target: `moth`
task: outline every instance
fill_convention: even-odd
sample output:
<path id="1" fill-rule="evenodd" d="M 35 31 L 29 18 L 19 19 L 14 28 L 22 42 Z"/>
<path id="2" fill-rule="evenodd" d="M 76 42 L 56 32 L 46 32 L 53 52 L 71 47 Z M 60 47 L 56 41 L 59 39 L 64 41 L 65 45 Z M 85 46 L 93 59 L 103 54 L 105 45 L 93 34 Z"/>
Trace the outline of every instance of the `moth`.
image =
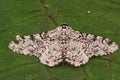
<path id="1" fill-rule="evenodd" d="M 91 57 L 96 56 L 101 56 L 106 55 L 112 53 L 118 49 L 118 45 L 114 42 L 107 38 L 86 33 L 84 33 L 77 31 L 73 30 L 71 27 L 66 24 L 62 24 L 55 29 L 49 31 L 25 36 L 21 36 L 17 35 L 15 40 L 11 41 L 8 47 L 14 52 L 26 55 L 35 56 L 39 58 L 40 62 L 44 64 L 44 65 L 53 66 L 54 66 L 64 61 L 70 64 L 75 66 L 76 67 L 80 66 L 87 63 Z"/>

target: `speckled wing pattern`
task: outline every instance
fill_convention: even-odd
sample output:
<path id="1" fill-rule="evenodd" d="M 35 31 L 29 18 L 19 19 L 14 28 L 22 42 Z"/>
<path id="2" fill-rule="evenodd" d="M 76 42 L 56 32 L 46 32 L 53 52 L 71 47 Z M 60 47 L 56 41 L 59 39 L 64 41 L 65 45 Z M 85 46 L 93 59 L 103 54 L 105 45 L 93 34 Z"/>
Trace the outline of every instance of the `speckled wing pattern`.
<path id="1" fill-rule="evenodd" d="M 73 30 L 71 27 L 66 24 L 61 24 L 61 25 L 56 28 L 57 29 L 51 30 L 49 31 L 45 33 L 46 32 L 41 33 L 24 36 L 21 36 L 17 35 L 15 40 L 11 41 L 8 47 L 15 52 L 18 53 L 26 55 L 31 55 L 35 56 L 39 58 L 41 63 L 42 63 L 49 66 L 54 66 L 64 61 L 68 62 L 68 63 L 77 67 L 83 65 L 81 64 L 86 64 L 92 56 L 99 56 L 106 55 L 112 53 L 118 49 L 118 45 L 114 42 L 106 38 L 99 36 L 93 35 L 86 33 L 82 33 L 78 31 Z"/>

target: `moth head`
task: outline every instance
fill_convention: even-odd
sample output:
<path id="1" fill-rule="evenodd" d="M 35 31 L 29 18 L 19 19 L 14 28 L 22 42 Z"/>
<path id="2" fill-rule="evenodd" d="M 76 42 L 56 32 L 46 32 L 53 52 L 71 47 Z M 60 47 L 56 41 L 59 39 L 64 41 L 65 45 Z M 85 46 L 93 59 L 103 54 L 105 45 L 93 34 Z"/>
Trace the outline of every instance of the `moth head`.
<path id="1" fill-rule="evenodd" d="M 63 23 L 65 24 L 61 24 L 59 27 L 59 29 L 64 31 L 73 29 L 69 26 L 70 25 Z"/>
<path id="2" fill-rule="evenodd" d="M 65 29 L 69 26 L 66 24 L 62 24 L 60 25 L 62 29 Z"/>
<path id="3" fill-rule="evenodd" d="M 62 24 L 57 27 L 58 32 L 66 32 L 64 33 L 71 31 L 72 29 L 69 25 L 65 24 Z"/>

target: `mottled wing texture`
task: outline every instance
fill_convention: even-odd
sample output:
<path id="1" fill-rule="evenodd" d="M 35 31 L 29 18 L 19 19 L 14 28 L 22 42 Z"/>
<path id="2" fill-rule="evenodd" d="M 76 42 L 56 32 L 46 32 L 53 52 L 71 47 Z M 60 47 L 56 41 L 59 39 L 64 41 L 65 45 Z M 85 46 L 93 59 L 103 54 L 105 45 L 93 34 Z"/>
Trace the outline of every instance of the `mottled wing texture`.
<path id="1" fill-rule="evenodd" d="M 26 36 L 22 36 L 22 37 L 18 35 L 17 35 L 15 40 L 11 41 L 8 47 L 15 52 L 18 53 L 26 55 L 33 55 L 39 58 L 41 63 L 42 63 L 49 66 L 53 66 L 57 64 L 62 61 L 62 56 L 61 56 L 62 54 L 59 47 L 58 42 L 59 42 L 58 40 L 54 40 L 54 39 L 56 35 L 55 33 L 55 36 L 53 31 L 49 31 L 48 33 L 44 33 L 44 32 L 39 34 L 35 34 Z"/>
<path id="2" fill-rule="evenodd" d="M 41 63 L 42 63 L 49 66 L 54 66 L 58 64 L 63 61 L 65 61 L 72 65 L 76 66 L 77 67 L 83 65 L 81 64 L 86 64 L 92 56 L 99 56 L 106 55 L 112 53 L 118 49 L 118 45 L 114 42 L 106 38 L 99 36 L 89 34 L 85 33 L 82 33 L 78 31 L 73 30 L 71 27 L 66 24 L 59 25 L 56 29 L 48 31 L 49 32 L 44 32 L 40 34 L 36 34 L 25 36 L 16 36 L 16 39 L 11 42 L 8 47 L 15 52 L 18 53 L 26 55 L 33 55 L 39 58 Z"/>
<path id="3" fill-rule="evenodd" d="M 89 47 L 89 49 L 88 47 L 85 53 L 86 55 L 90 57 L 95 56 L 99 56 L 106 55 L 112 53 L 118 49 L 118 45 L 114 42 L 111 40 L 110 39 L 99 36 L 88 34 L 86 37 L 89 44 L 88 43 Z M 84 34 L 86 34 L 85 32 Z"/>
<path id="4" fill-rule="evenodd" d="M 71 64 L 72 65 L 76 66 L 76 67 L 81 65 L 87 63 L 89 59 L 89 57 L 84 53 L 85 49 L 82 49 L 82 44 L 78 42 L 74 41 L 70 41 L 69 45 L 72 45 L 68 47 L 68 50 L 66 54 L 65 61 Z"/>
<path id="5" fill-rule="evenodd" d="M 75 67 L 82 65 L 80 64 L 84 64 L 87 63 L 90 57 L 95 56 L 99 56 L 106 55 L 112 53 L 118 49 L 118 45 L 114 42 L 110 40 L 107 38 L 102 37 L 100 36 L 92 35 L 87 33 L 83 33 L 76 31 L 72 31 L 68 34 L 70 34 L 70 38 L 68 44 L 69 42 L 68 46 L 69 44 L 68 48 L 65 61 L 71 64 L 72 65 L 77 66 Z"/>
<path id="6" fill-rule="evenodd" d="M 45 43 L 43 43 L 45 46 L 45 50 L 39 58 L 41 62 L 42 63 L 49 66 L 54 66 L 63 61 L 61 48 L 60 47 L 60 43 L 59 42 L 61 41 L 58 40 L 59 34 L 56 29 L 54 30 L 48 31 L 48 34 L 47 32 L 46 37 L 43 42 Z"/>
<path id="7" fill-rule="evenodd" d="M 44 43 L 43 45 L 44 42 L 41 36 L 43 35 L 40 34 L 32 34 L 34 35 L 22 36 L 17 35 L 15 40 L 11 41 L 8 47 L 14 51 L 14 52 L 26 55 L 34 55 L 38 57 L 41 56 L 42 52 L 43 53 L 45 49 L 44 45 L 45 47 Z"/>
<path id="8" fill-rule="evenodd" d="M 87 48 L 86 42 L 89 42 L 85 40 L 84 40 L 82 36 L 82 33 L 81 33 L 77 31 L 70 31 L 69 35 L 70 39 L 68 41 L 68 48 L 66 56 L 65 61 L 71 64 L 72 65 L 76 66 L 77 67 L 83 64 L 86 64 L 88 62 L 89 58 L 85 53 L 85 51 L 88 47 Z"/>

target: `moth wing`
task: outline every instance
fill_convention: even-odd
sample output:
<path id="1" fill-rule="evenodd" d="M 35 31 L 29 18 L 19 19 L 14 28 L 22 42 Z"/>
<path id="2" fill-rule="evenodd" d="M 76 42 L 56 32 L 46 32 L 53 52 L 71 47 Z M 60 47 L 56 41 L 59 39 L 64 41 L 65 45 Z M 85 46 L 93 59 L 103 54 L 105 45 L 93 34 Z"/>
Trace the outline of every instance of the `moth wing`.
<path id="1" fill-rule="evenodd" d="M 32 34 L 34 35 L 22 36 L 17 35 L 15 40 L 11 41 L 8 47 L 13 51 L 17 53 L 23 54 L 26 55 L 33 55 L 39 57 L 42 53 L 42 51 L 43 53 L 45 48 L 44 47 L 43 40 L 41 36 L 41 34 Z"/>
<path id="2" fill-rule="evenodd" d="M 58 42 L 60 41 L 57 40 L 53 40 L 55 41 L 49 41 L 45 42 L 47 43 L 45 52 L 39 57 L 41 63 L 42 63 L 49 66 L 54 66 L 63 61 L 63 58 L 62 53 L 60 49 L 59 43 Z"/>
<path id="3" fill-rule="evenodd" d="M 95 56 L 100 56 L 109 54 L 114 52 L 118 49 L 118 45 L 114 42 L 111 40 L 110 39 L 99 36 L 88 34 L 86 37 L 88 42 L 90 43 L 88 43 L 89 47 L 86 51 L 86 53 L 85 51 L 86 55 L 90 57 Z"/>
<path id="4" fill-rule="evenodd" d="M 65 61 L 71 64 L 72 65 L 77 66 L 81 66 L 79 65 L 87 63 L 90 57 L 95 56 L 100 56 L 112 53 L 118 49 L 118 45 L 114 42 L 110 40 L 107 38 L 105 38 L 98 36 L 85 33 L 82 33 L 77 31 L 73 31 L 70 33 L 70 37 L 71 39 L 69 41 L 68 51 L 67 52 Z"/>
<path id="5" fill-rule="evenodd" d="M 18 53 L 26 55 L 33 55 L 37 57 L 39 57 L 41 63 L 46 64 L 44 65 L 52 66 L 56 65 L 62 61 L 63 59 L 62 60 L 62 55 L 59 44 L 59 40 L 55 39 L 57 38 L 59 34 L 57 34 L 56 30 L 50 30 L 52 31 L 48 31 L 48 33 L 44 33 L 44 32 L 40 34 L 35 34 L 26 36 L 22 36 L 22 37 L 18 35 L 15 40 L 11 41 L 8 47 L 15 52 Z"/>
<path id="6" fill-rule="evenodd" d="M 83 65 L 81 64 L 85 64 L 89 61 L 89 57 L 84 53 L 85 49 L 82 49 L 82 44 L 81 43 L 77 41 L 73 41 L 71 40 L 69 44 L 68 50 L 66 55 L 65 56 L 65 61 L 71 64 L 72 65 L 76 66 L 77 67 Z"/>

